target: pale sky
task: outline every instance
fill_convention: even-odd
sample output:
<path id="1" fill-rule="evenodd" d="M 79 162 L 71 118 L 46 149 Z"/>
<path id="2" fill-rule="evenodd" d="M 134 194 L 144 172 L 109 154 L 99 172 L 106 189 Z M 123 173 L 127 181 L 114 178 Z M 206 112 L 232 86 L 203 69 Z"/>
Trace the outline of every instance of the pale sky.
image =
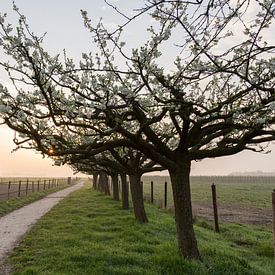
<path id="1" fill-rule="evenodd" d="M 45 40 L 45 46 L 48 51 L 53 54 L 60 53 L 65 47 L 68 54 L 76 59 L 81 56 L 81 52 L 87 52 L 90 48 L 91 43 L 87 30 L 85 30 L 80 13 L 80 9 L 86 10 L 93 23 L 96 23 L 101 16 L 105 24 L 110 27 L 120 23 L 121 18 L 114 14 L 112 10 L 105 4 L 103 0 L 80 0 L 76 1 L 70 0 L 49 0 L 45 1 L 29 0 L 17 0 L 16 4 L 19 8 L 22 14 L 26 16 L 31 29 L 34 33 L 39 34 L 47 33 Z M 51 161 L 32 151 L 22 150 L 11 153 L 15 146 L 12 141 L 14 133 L 5 126 L 0 126 L 0 177 L 9 176 L 52 176 L 56 177 L 73 175 L 69 167 L 53 167 Z M 241 171 L 252 171 L 261 170 L 267 172 L 275 171 L 275 146 L 269 148 L 274 150 L 269 154 L 258 154 L 250 152 L 243 152 L 233 156 L 214 159 L 208 159 L 193 164 L 192 171 L 192 175 L 225 175 L 232 172 Z M 144 33 L 140 31 L 140 24 L 146 25 L 146 20 L 133 25 L 132 29 L 126 32 L 126 42 L 130 45 L 134 46 L 137 39 L 144 40 Z M 0 13 L 8 13 L 8 22 L 15 23 L 15 14 L 12 10 L 12 0 L 1 0 L 0 7 Z M 111 2 L 119 4 L 122 9 L 127 10 L 142 6 L 143 0 L 138 0 L 126 1 L 112 0 Z M 9 85 L 8 79 L 3 70 L 0 70 L 0 80 L 3 85 Z M 3 55 L 0 50 L 0 58 L 3 59 Z"/>

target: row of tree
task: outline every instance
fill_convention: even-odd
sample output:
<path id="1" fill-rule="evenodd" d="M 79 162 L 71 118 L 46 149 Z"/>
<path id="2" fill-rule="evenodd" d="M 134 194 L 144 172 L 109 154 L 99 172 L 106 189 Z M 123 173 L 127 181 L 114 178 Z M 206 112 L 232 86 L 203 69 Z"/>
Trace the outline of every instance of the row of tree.
<path id="1" fill-rule="evenodd" d="M 82 11 L 84 22 L 96 46 L 96 51 L 82 54 L 81 60 L 77 63 L 66 54 L 53 56 L 43 48 L 43 37 L 36 36 L 29 27 L 24 16 L 13 6 L 19 17 L 19 24 L 14 28 L 6 22 L 6 15 L 0 15 L 0 46 L 8 61 L 0 61 L 1 66 L 5 68 L 17 92 L 15 93 L 0 85 L 0 112 L 3 122 L 20 134 L 13 139 L 19 148 L 34 149 L 53 158 L 56 164 L 69 163 L 75 170 L 92 174 L 105 172 L 112 176 L 115 194 L 117 194 L 117 174 L 121 175 L 123 194 L 125 199 L 128 191 L 125 174 L 129 174 L 130 186 L 135 216 L 140 222 L 148 222 L 144 208 L 140 182 L 141 174 L 167 169 L 170 175 L 173 193 L 178 244 L 181 255 L 190 258 L 201 259 L 193 227 L 189 176 L 192 162 L 204 159 L 232 155 L 244 150 L 265 151 L 267 144 L 275 139 L 275 91 L 274 86 L 275 72 L 274 44 L 269 29 L 274 26 L 275 3 L 271 0 L 259 1 L 238 0 L 234 1 L 202 0 L 147 0 L 145 6 L 137 10 L 135 16 L 129 16 L 110 4 L 111 8 L 122 16 L 125 22 L 115 30 L 108 31 L 101 22 L 93 28 L 86 11 Z M 121 39 L 123 32 L 135 22 L 148 17 L 154 22 L 148 29 L 149 41 L 134 49 L 129 49 Z M 107 193 L 106 176 L 100 176 L 100 185 Z M 129 203 L 123 199 L 124 206 Z"/>

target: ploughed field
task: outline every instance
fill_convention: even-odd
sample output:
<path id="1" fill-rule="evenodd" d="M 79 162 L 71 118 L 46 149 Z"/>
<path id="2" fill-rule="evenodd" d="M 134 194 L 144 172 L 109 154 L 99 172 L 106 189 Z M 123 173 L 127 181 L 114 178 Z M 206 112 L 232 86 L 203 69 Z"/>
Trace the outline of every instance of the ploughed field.
<path id="1" fill-rule="evenodd" d="M 272 214 L 271 193 L 274 188 L 275 190 L 275 177 L 271 177 L 243 176 L 245 177 L 237 176 L 196 176 L 191 178 L 191 186 L 193 213 L 196 217 L 205 218 L 209 220 L 213 220 L 212 194 L 211 187 L 212 183 L 215 183 L 216 187 L 218 207 L 219 217 L 221 221 L 229 222 L 255 224 L 260 225 L 270 225 L 272 221 Z M 167 208 L 173 210 L 173 205 L 172 190 L 169 177 L 159 176 L 145 176 L 142 178 L 143 182 L 144 196 L 146 200 L 151 200 L 151 181 L 153 181 L 153 187 L 154 203 L 162 207 L 164 203 L 164 182 L 167 181 Z"/>

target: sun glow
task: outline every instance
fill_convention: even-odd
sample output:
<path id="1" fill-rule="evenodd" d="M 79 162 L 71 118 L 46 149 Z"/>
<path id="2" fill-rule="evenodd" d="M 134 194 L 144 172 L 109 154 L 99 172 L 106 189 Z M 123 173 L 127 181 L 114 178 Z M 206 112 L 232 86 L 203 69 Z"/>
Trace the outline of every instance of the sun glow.
<path id="1" fill-rule="evenodd" d="M 49 148 L 48 151 L 49 155 L 54 155 L 55 154 L 55 150 L 53 148 Z"/>

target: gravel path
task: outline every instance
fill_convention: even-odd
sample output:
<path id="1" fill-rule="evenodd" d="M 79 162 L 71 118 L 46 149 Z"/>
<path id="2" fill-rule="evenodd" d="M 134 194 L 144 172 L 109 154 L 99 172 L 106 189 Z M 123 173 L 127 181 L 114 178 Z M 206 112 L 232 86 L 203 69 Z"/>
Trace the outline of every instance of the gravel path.
<path id="1" fill-rule="evenodd" d="M 8 267 L 3 263 L 6 257 L 13 249 L 22 238 L 24 234 L 29 231 L 34 224 L 54 206 L 60 201 L 74 191 L 82 187 L 83 185 L 83 181 L 73 186 L 49 195 L 46 197 L 14 211 L 0 218 L 0 275 L 8 274 Z"/>

